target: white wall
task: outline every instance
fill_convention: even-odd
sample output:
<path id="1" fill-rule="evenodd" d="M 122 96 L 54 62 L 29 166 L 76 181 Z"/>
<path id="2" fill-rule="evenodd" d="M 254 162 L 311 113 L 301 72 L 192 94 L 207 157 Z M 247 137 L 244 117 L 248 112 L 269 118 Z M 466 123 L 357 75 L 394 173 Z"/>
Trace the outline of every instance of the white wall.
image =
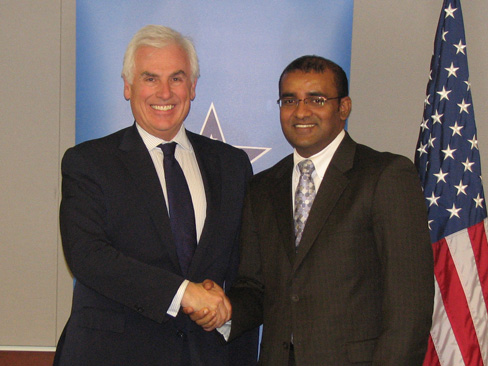
<path id="1" fill-rule="evenodd" d="M 64 262 L 58 234 L 59 166 L 63 152 L 74 143 L 75 99 L 75 0 L 0 0 L 0 100 L 1 122 L 0 145 L 0 203 L 2 210 L 0 227 L 0 349 L 18 349 L 22 347 L 53 347 L 69 314 L 72 282 Z M 389 150 L 413 158 L 421 118 L 435 32 L 442 4 L 442 0 L 355 0 L 351 75 L 351 96 L 353 100 L 353 110 L 349 123 L 349 130 L 354 138 L 379 150 Z M 484 0 L 464 0 L 463 5 L 473 97 L 482 161 L 488 164 L 488 107 L 485 101 L 488 96 L 488 49 L 485 20 L 488 16 L 488 3 Z"/>

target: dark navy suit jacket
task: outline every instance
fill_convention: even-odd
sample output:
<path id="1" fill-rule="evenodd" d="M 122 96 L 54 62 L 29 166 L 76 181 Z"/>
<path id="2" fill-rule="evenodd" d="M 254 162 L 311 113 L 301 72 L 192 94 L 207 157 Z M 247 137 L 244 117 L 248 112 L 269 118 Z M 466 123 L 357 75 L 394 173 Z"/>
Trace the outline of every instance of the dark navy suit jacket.
<path id="1" fill-rule="evenodd" d="M 257 349 L 257 329 L 226 346 L 214 332 L 205 332 L 181 312 L 174 318 L 166 314 L 171 302 L 184 278 L 181 274 L 162 189 L 152 159 L 134 125 L 106 137 L 77 145 L 66 152 L 62 164 L 63 181 L 60 214 L 60 225 L 65 258 L 75 279 L 72 313 L 58 344 L 55 363 L 62 365 L 109 365 L 126 366 L 143 365 L 255 365 Z M 206 221 L 187 278 L 195 283 L 210 278 L 227 289 L 235 278 L 238 264 L 238 238 L 241 222 L 241 213 L 247 182 L 253 172 L 246 153 L 226 144 L 186 131 L 194 150 L 203 179 L 207 203 Z"/>

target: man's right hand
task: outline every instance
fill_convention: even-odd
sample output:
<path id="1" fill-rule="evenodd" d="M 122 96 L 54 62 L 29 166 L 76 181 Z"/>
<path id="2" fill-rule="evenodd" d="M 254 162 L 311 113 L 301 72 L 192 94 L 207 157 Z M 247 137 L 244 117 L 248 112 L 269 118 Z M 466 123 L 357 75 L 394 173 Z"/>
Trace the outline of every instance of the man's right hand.
<path id="1" fill-rule="evenodd" d="M 231 303 L 220 286 L 211 280 L 207 280 L 198 284 L 190 282 L 186 290 L 181 303 L 184 311 L 190 318 L 207 331 L 211 331 L 223 325 L 231 318 L 232 310 Z"/>

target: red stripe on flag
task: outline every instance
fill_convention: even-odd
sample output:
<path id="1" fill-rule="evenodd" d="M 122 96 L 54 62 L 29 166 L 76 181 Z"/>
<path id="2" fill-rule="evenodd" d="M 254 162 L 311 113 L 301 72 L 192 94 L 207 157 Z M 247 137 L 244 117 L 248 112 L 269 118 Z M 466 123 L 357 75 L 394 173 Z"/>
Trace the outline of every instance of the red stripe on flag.
<path id="1" fill-rule="evenodd" d="M 428 343 L 427 351 L 423 364 L 423 366 L 441 366 L 439 360 L 435 347 L 432 340 L 432 338 L 430 335 Z"/>
<path id="2" fill-rule="evenodd" d="M 448 317 L 466 366 L 478 366 L 483 365 L 478 341 L 466 298 L 448 246 L 445 238 L 433 244 L 434 260 L 434 270 L 443 300 L 445 310 Z"/>
<path id="3" fill-rule="evenodd" d="M 488 311 L 488 245 L 484 222 L 483 221 L 467 229 L 468 231 L 472 245 L 475 259 L 476 263 L 484 300 Z"/>
<path id="4" fill-rule="evenodd" d="M 483 365 L 478 340 L 461 282 L 457 273 L 449 248 L 445 239 L 442 239 L 432 245 L 434 253 L 434 271 L 442 297 L 447 316 L 448 317 L 466 366 L 478 366 Z"/>

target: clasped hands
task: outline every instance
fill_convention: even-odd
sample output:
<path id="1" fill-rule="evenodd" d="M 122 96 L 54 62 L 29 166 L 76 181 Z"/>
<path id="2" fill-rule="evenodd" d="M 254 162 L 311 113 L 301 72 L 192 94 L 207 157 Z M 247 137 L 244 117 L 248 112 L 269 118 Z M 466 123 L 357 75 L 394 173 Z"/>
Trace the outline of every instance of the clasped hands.
<path id="1" fill-rule="evenodd" d="M 196 283 L 190 282 L 187 287 L 182 299 L 181 305 L 185 314 L 190 315 L 188 316 L 206 331 L 211 331 L 221 326 L 231 319 L 232 311 L 231 303 L 220 286 L 211 280 L 206 280 L 201 283 Z"/>

